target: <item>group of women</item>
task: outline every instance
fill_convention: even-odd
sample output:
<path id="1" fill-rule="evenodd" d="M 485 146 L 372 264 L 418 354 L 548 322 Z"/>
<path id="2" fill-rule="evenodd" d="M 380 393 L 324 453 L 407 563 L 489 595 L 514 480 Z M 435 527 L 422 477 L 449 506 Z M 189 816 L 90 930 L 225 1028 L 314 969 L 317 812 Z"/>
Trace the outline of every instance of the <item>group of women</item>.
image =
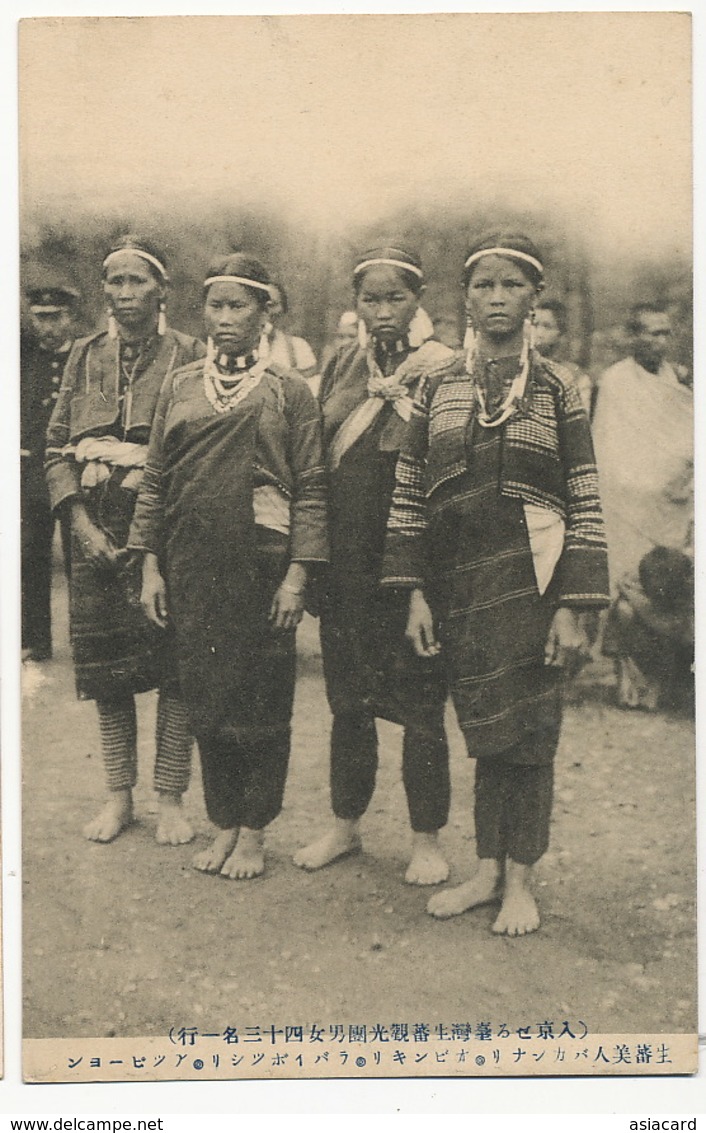
<path id="1" fill-rule="evenodd" d="M 329 828 L 293 858 L 299 867 L 313 871 L 361 849 L 359 823 L 373 795 L 377 765 L 376 717 L 403 726 L 403 778 L 414 839 L 406 880 L 419 886 L 443 883 L 450 872 L 437 837 L 448 817 L 450 787 L 444 705 L 450 691 L 471 758 L 476 758 L 475 815 L 478 867 L 468 882 L 436 892 L 427 909 L 440 918 L 498 900 L 494 931 L 520 936 L 540 925 L 528 873 L 548 845 L 554 759 L 561 721 L 561 675 L 580 665 L 590 647 L 597 610 L 608 604 L 607 561 L 589 426 L 570 373 L 534 350 L 530 324 L 544 276 L 540 254 L 527 237 L 500 232 L 473 244 L 462 267 L 469 331 L 462 355 L 438 343 L 421 303 L 425 280 L 419 257 L 401 247 L 379 246 L 358 257 L 352 280 L 359 335 L 339 348 L 324 368 L 317 401 L 302 376 L 274 360 L 271 345 L 272 280 L 257 258 L 238 251 L 212 264 L 203 280 L 205 344 L 166 327 L 167 264 L 155 247 L 130 235 L 115 243 L 102 263 L 109 329 L 74 344 L 47 436 L 47 475 L 54 507 L 69 514 L 72 528 L 71 631 L 78 695 L 96 701 L 109 790 L 109 801 L 85 831 L 94 841 L 111 842 L 131 821 L 137 762 L 135 692 L 158 688 L 155 783 L 160 800 L 157 840 L 177 844 L 193 837 L 180 803 L 189 779 L 192 735 L 199 747 L 207 812 L 218 832 L 211 846 L 194 858 L 197 869 L 241 880 L 264 872 L 263 831 L 281 810 L 290 752 L 296 629 L 306 607 L 319 615 L 325 680 L 331 712 Z"/>

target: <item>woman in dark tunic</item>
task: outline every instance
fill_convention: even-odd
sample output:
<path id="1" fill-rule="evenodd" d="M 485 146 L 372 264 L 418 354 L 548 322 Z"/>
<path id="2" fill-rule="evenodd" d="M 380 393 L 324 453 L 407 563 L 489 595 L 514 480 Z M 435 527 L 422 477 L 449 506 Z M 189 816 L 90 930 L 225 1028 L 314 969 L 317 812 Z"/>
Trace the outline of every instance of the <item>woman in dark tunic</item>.
<path id="1" fill-rule="evenodd" d="M 405 879 L 413 884 L 434 884 L 446 879 L 449 869 L 438 847 L 438 831 L 447 822 L 449 799 L 448 751 L 443 722 L 445 687 L 439 661 L 416 658 L 405 637 L 406 597 L 380 590 L 382 558 L 397 455 L 406 435 L 412 399 L 422 379 L 452 356 L 450 350 L 435 340 L 429 318 L 419 307 L 424 279 L 419 258 L 399 248 L 381 247 L 364 254 L 355 266 L 353 281 L 363 340 L 340 348 L 325 368 L 320 389 L 329 487 L 331 563 L 321 597 L 321 637 L 327 693 L 333 716 L 329 772 L 334 825 L 322 837 L 296 854 L 295 864 L 314 870 L 360 848 L 359 822 L 373 795 L 377 766 L 376 716 L 404 725 L 403 776 L 413 833 L 413 854 Z"/>
<path id="2" fill-rule="evenodd" d="M 202 342 L 165 326 L 165 302 L 168 280 L 165 257 L 150 244 L 136 236 L 125 236 L 116 241 L 103 261 L 103 285 L 109 312 L 109 330 L 75 341 L 67 362 L 60 391 L 48 429 L 45 466 L 52 507 L 71 518 L 70 630 L 78 698 L 96 700 L 109 800 L 83 833 L 92 841 L 111 842 L 133 819 L 132 793 L 137 777 L 136 693 L 159 688 L 154 785 L 161 803 L 156 840 L 177 845 L 194 837 L 180 804 L 189 781 L 192 743 L 163 637 L 147 621 L 139 606 L 139 564 L 130 561 L 125 549 L 138 486 L 143 473 L 150 429 L 160 387 L 173 370 L 206 353 Z"/>
<path id="3" fill-rule="evenodd" d="M 156 412 L 145 474 L 132 526 L 130 546 L 144 553 L 142 602 L 148 617 L 159 627 L 173 626 L 181 687 L 200 752 L 207 813 L 219 831 L 211 847 L 195 857 L 195 868 L 237 879 L 253 878 L 264 871 L 262 831 L 280 812 L 289 760 L 295 671 L 295 630 L 301 618 L 309 566 L 328 558 L 319 408 L 302 377 L 270 364 L 258 355 L 270 298 L 268 274 L 258 261 L 243 252 L 216 262 L 205 280 L 205 323 L 209 338 L 208 357 L 174 373 L 164 385 Z"/>
<path id="4" fill-rule="evenodd" d="M 548 847 L 554 761 L 561 721 L 560 672 L 573 669 L 586 657 L 596 610 L 608 604 L 607 556 L 589 426 L 570 372 L 533 351 L 528 321 L 542 285 L 543 269 L 538 251 L 526 237 L 502 233 L 480 241 L 469 251 L 464 272 L 468 313 L 474 330 L 467 355 L 427 383 L 416 404 L 407 448 L 400 458 L 386 550 L 385 583 L 411 590 L 408 634 L 421 658 L 440 653 L 445 658 L 458 719 L 471 756 L 476 758 L 475 815 L 478 869 L 472 880 L 434 895 L 428 911 L 438 917 L 453 916 L 475 906 L 503 899 L 493 931 L 517 936 L 537 929 L 540 915 L 528 886 L 530 869 Z"/>

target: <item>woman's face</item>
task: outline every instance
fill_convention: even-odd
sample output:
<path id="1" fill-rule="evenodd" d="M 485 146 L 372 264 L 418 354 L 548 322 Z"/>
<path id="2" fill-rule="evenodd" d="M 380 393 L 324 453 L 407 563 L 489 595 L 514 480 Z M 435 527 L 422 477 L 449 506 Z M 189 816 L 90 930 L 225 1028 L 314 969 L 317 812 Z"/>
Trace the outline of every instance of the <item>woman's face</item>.
<path id="1" fill-rule="evenodd" d="M 210 286 L 206 297 L 204 317 L 207 334 L 218 348 L 224 352 L 233 356 L 246 353 L 256 347 L 263 329 L 267 315 L 247 288 L 238 283 L 227 281 L 220 281 Z"/>
<path id="2" fill-rule="evenodd" d="M 410 289 L 397 269 L 388 265 L 377 265 L 366 270 L 360 284 L 356 299 L 356 309 L 369 334 L 380 340 L 393 342 L 406 333 L 419 305 L 419 297 Z"/>
<path id="3" fill-rule="evenodd" d="M 467 286 L 466 298 L 467 310 L 476 333 L 498 342 L 513 338 L 521 331 L 525 320 L 532 310 L 537 294 L 536 286 L 527 276 L 519 265 L 509 258 L 496 255 L 489 255 L 481 258 L 475 267 Z"/>
<path id="4" fill-rule="evenodd" d="M 161 301 L 165 293 L 165 285 L 158 280 L 147 262 L 133 253 L 126 251 L 113 254 L 104 275 L 104 291 L 108 304 L 118 323 L 130 330 L 151 327 L 157 320 Z"/>

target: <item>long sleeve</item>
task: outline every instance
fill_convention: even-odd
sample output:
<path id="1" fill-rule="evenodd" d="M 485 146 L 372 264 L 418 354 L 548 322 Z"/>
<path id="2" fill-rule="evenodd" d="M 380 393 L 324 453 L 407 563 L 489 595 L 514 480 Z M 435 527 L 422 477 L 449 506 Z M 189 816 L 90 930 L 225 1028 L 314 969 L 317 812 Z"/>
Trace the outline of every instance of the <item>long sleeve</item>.
<path id="1" fill-rule="evenodd" d="M 127 545 L 129 549 L 161 555 L 163 543 L 164 502 L 162 472 L 164 455 L 163 450 L 165 420 L 172 399 L 173 376 L 169 375 L 164 381 L 158 399 L 152 425 L 144 473 L 138 493 Z"/>
<path id="2" fill-rule="evenodd" d="M 399 455 L 396 466 L 396 481 L 388 521 L 381 585 L 410 589 L 423 586 L 427 571 L 427 542 L 426 457 L 428 442 L 428 408 L 426 392 L 423 387 L 415 401 L 405 444 Z"/>
<path id="3" fill-rule="evenodd" d="M 290 550 L 292 561 L 309 562 L 327 562 L 329 557 L 326 487 L 323 457 L 320 407 L 303 379 L 291 379 L 287 381 L 286 408 L 290 433 L 289 452 L 294 487 L 291 504 Z"/>
<path id="4" fill-rule="evenodd" d="M 46 440 L 45 459 L 44 465 L 52 509 L 56 509 L 67 499 L 78 495 L 80 491 L 80 474 L 73 457 L 64 454 L 64 448 L 70 443 L 71 407 L 78 378 L 79 365 L 85 349 L 85 340 L 79 340 L 73 346 L 68 357 L 58 397 L 48 425 Z"/>
<path id="5" fill-rule="evenodd" d="M 565 383 L 558 409 L 559 446 L 565 474 L 567 515 L 564 549 L 559 566 L 560 600 L 561 605 L 601 607 L 609 604 L 608 562 L 606 541 L 598 487 L 598 476 L 589 422 L 581 403 L 580 395 L 574 383 Z"/>

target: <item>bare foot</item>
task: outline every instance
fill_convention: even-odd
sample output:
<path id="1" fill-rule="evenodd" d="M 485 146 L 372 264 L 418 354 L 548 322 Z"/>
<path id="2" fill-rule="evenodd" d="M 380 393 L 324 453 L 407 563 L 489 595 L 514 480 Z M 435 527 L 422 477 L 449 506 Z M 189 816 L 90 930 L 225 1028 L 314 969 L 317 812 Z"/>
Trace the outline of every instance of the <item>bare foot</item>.
<path id="1" fill-rule="evenodd" d="M 498 890 L 501 871 L 499 862 L 489 859 L 482 859 L 476 873 L 469 881 L 434 894 L 427 903 L 427 912 L 436 918 L 444 919 L 459 915 L 472 908 L 487 904 L 496 900 L 499 894 Z"/>
<path id="2" fill-rule="evenodd" d="M 219 873 L 235 846 L 238 839 L 239 828 L 219 831 L 211 845 L 205 850 L 195 855 L 193 862 L 194 868 L 203 872 L 212 873 Z"/>
<path id="3" fill-rule="evenodd" d="M 87 839 L 102 843 L 107 843 L 113 841 L 126 828 L 133 822 L 132 792 L 128 789 L 114 792 L 110 797 L 96 817 L 84 827 L 83 834 Z"/>
<path id="4" fill-rule="evenodd" d="M 339 859 L 361 851 L 362 847 L 357 821 L 346 820 L 336 818 L 332 828 L 320 838 L 298 851 L 293 858 L 294 864 L 303 869 L 313 871 L 323 868 Z"/>
<path id="5" fill-rule="evenodd" d="M 405 881 L 410 885 L 426 886 L 439 884 L 447 880 L 449 873 L 449 866 L 441 852 L 438 841 L 438 833 L 413 833 L 413 851 L 411 860 L 405 875 Z"/>
<path id="6" fill-rule="evenodd" d="M 536 931 L 540 925 L 540 917 L 536 903 L 528 887 L 530 867 L 509 861 L 507 867 L 505 889 L 500 912 L 492 928 L 493 933 L 515 936 L 524 935 Z"/>
<path id="7" fill-rule="evenodd" d="M 265 868 L 265 862 L 262 844 L 263 832 L 242 827 L 235 849 L 226 861 L 220 871 L 221 875 L 234 880 L 243 880 L 252 879 L 261 875 Z"/>
<path id="8" fill-rule="evenodd" d="M 158 844 L 176 845 L 189 843 L 194 838 L 194 831 L 183 811 L 181 795 L 175 795 L 160 791 L 159 800 L 159 816 L 156 834 L 156 840 Z"/>

